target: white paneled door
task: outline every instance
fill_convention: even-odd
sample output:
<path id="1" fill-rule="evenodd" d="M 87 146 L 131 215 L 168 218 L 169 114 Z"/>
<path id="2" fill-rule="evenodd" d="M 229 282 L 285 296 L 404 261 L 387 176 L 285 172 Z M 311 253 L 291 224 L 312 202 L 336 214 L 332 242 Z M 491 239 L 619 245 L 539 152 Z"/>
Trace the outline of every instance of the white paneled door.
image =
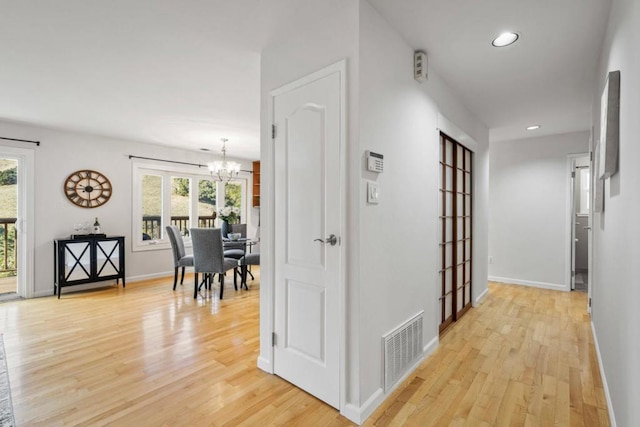
<path id="1" fill-rule="evenodd" d="M 340 324 L 341 256 L 340 245 L 341 223 L 341 170 L 342 72 L 337 71 L 316 74 L 284 88 L 274 96 L 275 212 L 275 322 L 274 373 L 337 408 L 340 401 Z"/>

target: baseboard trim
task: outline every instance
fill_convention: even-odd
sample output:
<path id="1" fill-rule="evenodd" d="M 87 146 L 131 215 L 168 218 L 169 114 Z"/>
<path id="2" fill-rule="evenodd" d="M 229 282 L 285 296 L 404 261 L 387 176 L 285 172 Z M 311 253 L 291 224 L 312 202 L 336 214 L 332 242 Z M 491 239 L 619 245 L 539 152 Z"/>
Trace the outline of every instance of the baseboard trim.
<path id="1" fill-rule="evenodd" d="M 270 360 L 262 356 L 259 356 L 257 360 L 257 367 L 262 370 L 270 374 L 274 374 L 273 366 Z"/>
<path id="2" fill-rule="evenodd" d="M 482 301 L 488 294 L 489 290 L 487 287 L 475 300 L 474 304 L 472 305 L 475 307 L 479 305 Z"/>
<path id="3" fill-rule="evenodd" d="M 610 393 L 605 373 L 600 350 L 595 328 L 593 321 L 591 321 L 591 326 L 592 334 L 594 341 L 594 345 L 598 361 L 601 378 L 603 385 L 609 416 L 610 422 L 612 427 L 617 427 Z"/>
<path id="4" fill-rule="evenodd" d="M 348 403 L 345 406 L 340 412 L 344 417 L 357 424 L 361 425 L 377 408 L 383 402 L 386 397 L 382 388 L 378 388 L 362 406 L 358 407 L 355 405 Z"/>
<path id="5" fill-rule="evenodd" d="M 437 348 L 439 344 L 439 336 L 437 335 L 433 338 L 424 346 L 423 351 L 423 357 L 422 359 L 423 361 L 433 353 Z"/>
<path id="6" fill-rule="evenodd" d="M 102 281 L 86 283 L 81 285 L 76 285 L 65 287 L 61 290 L 61 294 L 107 287 L 116 285 L 116 280 L 114 279 L 110 281 Z M 174 274 L 173 270 L 172 271 L 164 272 L 136 276 L 126 277 L 126 283 L 128 284 L 152 279 L 163 278 L 172 278 Z M 46 290 L 36 290 L 33 294 L 32 298 L 46 297 L 54 295 L 53 289 L 48 289 Z"/>
<path id="7" fill-rule="evenodd" d="M 388 394 L 385 394 L 383 388 L 379 388 L 359 407 L 348 402 L 341 411 L 342 415 L 351 421 L 359 425 L 365 422 L 367 419 L 385 400 L 389 396 L 420 366 L 420 364 L 436 350 L 439 344 L 439 336 L 437 335 L 423 347 L 423 355 L 392 388 Z"/>
<path id="8" fill-rule="evenodd" d="M 53 291 L 54 290 L 37 290 L 39 291 L 35 291 L 32 295 L 32 298 L 48 297 L 54 295 L 55 295 Z"/>
<path id="9" fill-rule="evenodd" d="M 490 281 L 508 284 L 511 284 L 527 286 L 545 289 L 557 290 L 562 291 L 568 291 L 564 285 L 542 282 L 523 280 L 511 278 L 498 277 L 494 276 L 489 276 L 488 279 Z"/>
<path id="10" fill-rule="evenodd" d="M 133 276 L 129 277 L 126 277 L 126 282 L 128 283 L 132 282 L 136 282 L 153 279 L 161 278 L 166 277 L 170 277 L 172 278 L 174 274 L 174 271 L 169 271 L 167 272 L 163 272 L 150 274 Z"/>

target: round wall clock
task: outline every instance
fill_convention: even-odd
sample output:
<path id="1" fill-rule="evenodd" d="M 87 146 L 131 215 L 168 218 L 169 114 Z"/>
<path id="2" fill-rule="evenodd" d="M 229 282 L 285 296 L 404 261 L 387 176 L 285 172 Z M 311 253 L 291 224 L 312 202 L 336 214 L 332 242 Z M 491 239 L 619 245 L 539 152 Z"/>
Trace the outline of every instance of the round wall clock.
<path id="1" fill-rule="evenodd" d="M 80 170 L 73 173 L 65 180 L 64 187 L 65 194 L 70 201 L 76 205 L 85 208 L 93 208 L 98 207 L 106 203 L 111 196 L 112 192 L 111 184 L 108 178 L 99 172 L 91 170 Z"/>

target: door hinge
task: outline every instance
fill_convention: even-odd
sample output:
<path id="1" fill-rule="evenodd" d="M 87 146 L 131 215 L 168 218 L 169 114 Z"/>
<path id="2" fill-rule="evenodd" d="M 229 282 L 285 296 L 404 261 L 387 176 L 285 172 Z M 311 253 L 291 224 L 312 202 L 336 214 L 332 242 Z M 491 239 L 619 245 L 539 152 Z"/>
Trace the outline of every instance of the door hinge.
<path id="1" fill-rule="evenodd" d="M 575 178 L 576 174 L 574 170 L 571 174 L 571 177 L 574 178 Z"/>
<path id="2" fill-rule="evenodd" d="M 571 273 L 571 277 L 575 277 L 576 273 L 575 275 L 575 271 L 572 271 Z"/>
<path id="3" fill-rule="evenodd" d="M 272 139 L 275 139 L 276 135 L 276 128 L 275 124 L 272 124 Z"/>
<path id="4" fill-rule="evenodd" d="M 593 151 L 591 151 L 590 154 L 590 161 L 593 161 Z"/>
<path id="5" fill-rule="evenodd" d="M 272 332 L 272 346 L 273 348 L 276 344 L 276 333 L 274 332 Z"/>
<path id="6" fill-rule="evenodd" d="M 590 298 L 589 296 L 588 303 L 589 308 L 591 308 L 592 304 L 591 296 Z"/>

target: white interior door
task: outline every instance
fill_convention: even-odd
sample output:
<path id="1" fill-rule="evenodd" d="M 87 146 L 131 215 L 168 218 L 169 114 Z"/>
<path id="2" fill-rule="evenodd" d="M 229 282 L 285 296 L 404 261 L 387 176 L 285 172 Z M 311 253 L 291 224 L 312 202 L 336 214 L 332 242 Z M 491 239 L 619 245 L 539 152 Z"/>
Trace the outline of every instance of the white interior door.
<path id="1" fill-rule="evenodd" d="M 274 373 L 337 408 L 340 401 L 340 325 L 341 253 L 340 249 L 341 199 L 341 148 L 342 92 L 341 73 L 336 71 L 309 77 L 291 85 L 274 97 L 274 123 L 276 128 L 274 145 L 275 213 L 275 318 Z M 332 234 L 335 239 L 328 239 Z"/>

